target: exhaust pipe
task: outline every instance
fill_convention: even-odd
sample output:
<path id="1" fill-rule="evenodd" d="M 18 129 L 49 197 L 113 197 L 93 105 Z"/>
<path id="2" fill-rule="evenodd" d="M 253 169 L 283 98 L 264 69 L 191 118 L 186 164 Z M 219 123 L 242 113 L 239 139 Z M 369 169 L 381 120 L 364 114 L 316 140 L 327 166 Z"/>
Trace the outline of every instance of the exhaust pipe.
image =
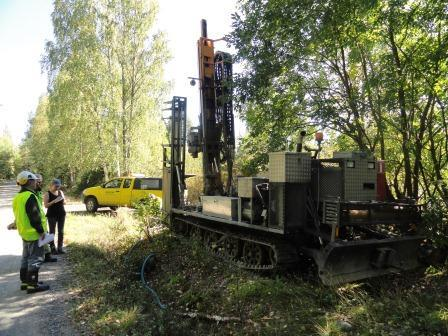
<path id="1" fill-rule="evenodd" d="M 303 144 L 303 140 L 306 135 L 306 131 L 301 131 L 299 136 L 296 150 L 297 152 L 301 152 L 302 150 Z"/>

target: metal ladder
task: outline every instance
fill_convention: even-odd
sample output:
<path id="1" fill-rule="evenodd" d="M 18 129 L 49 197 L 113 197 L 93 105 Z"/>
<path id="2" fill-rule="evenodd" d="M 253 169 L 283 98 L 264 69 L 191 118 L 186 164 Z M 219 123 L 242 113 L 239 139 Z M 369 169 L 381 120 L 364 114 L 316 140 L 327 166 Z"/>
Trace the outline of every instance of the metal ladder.
<path id="1" fill-rule="evenodd" d="M 170 143 L 163 145 L 163 168 L 171 168 L 171 194 L 172 192 L 171 203 L 172 207 L 180 208 L 184 206 L 184 190 L 186 189 L 185 182 L 185 166 L 186 144 L 186 116 L 187 98 L 185 97 L 173 96 L 172 100 L 164 103 L 171 106 L 162 110 L 167 111 L 171 111 L 171 115 L 163 118 L 167 127 L 168 132 L 168 136 Z"/>

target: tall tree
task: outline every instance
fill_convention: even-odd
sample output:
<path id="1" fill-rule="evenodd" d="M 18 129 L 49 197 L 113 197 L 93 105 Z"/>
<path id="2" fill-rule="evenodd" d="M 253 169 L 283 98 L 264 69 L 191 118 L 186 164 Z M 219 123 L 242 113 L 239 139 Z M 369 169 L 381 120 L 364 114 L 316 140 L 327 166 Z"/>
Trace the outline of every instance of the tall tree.
<path id="1" fill-rule="evenodd" d="M 47 159 L 53 163 L 57 162 L 74 182 L 82 173 L 101 168 L 105 177 L 137 170 L 144 173 L 159 174 L 160 164 L 157 160 L 161 157 L 159 146 L 164 136 L 160 115 L 161 105 L 167 86 L 163 79 L 163 66 L 168 59 L 164 35 L 153 28 L 158 7 L 154 1 L 146 0 L 55 0 L 52 16 L 55 40 L 47 43 L 43 64 L 49 75 L 49 102 L 47 111 L 49 134 L 49 151 Z"/>
<path id="2" fill-rule="evenodd" d="M 22 168 L 46 175 L 49 173 L 49 162 L 48 158 L 50 154 L 48 143 L 49 127 L 48 117 L 47 113 L 49 108 L 48 96 L 41 96 L 35 114 L 29 119 L 29 126 L 23 143 L 22 143 L 20 151 L 23 153 L 20 164 Z"/>
<path id="3" fill-rule="evenodd" d="M 447 51 L 447 1 L 383 0 L 286 1 L 272 0 L 241 0 L 238 13 L 234 14 L 233 33 L 228 37 L 237 50 L 237 59 L 245 65 L 244 70 L 237 82 L 241 112 L 247 123 L 251 134 L 267 141 L 271 150 L 290 136 L 295 134 L 300 126 L 311 126 L 334 131 L 338 135 L 350 140 L 339 143 L 375 153 L 381 158 L 389 160 L 390 176 L 396 195 L 417 198 L 428 191 L 429 184 L 421 185 L 422 176 L 434 175 L 436 166 L 427 159 L 430 152 L 431 123 L 442 120 L 443 110 L 436 100 L 443 100 L 446 89 Z M 434 155 L 440 159 L 442 152 L 433 149 Z M 446 167 L 439 175 L 446 178 Z"/>
<path id="4" fill-rule="evenodd" d="M 131 163 L 133 143 L 137 135 L 141 137 L 140 131 L 146 131 L 139 126 L 147 120 L 149 106 L 160 106 L 161 94 L 165 88 L 165 84 L 161 80 L 163 65 L 168 58 L 168 54 L 164 35 L 160 32 L 154 33 L 148 41 L 148 33 L 154 24 L 158 5 L 152 1 L 106 0 L 103 4 L 100 16 L 105 38 L 103 48 L 110 63 L 111 73 L 117 73 L 120 102 L 120 107 L 116 110 L 121 132 L 123 170 L 128 173 L 131 169 Z M 159 117 L 160 113 L 153 116 Z"/>
<path id="5" fill-rule="evenodd" d="M 16 148 L 14 145 L 10 135 L 6 131 L 2 133 L 4 134 L 0 134 L 0 179 L 9 179 L 13 177 L 16 172 Z"/>

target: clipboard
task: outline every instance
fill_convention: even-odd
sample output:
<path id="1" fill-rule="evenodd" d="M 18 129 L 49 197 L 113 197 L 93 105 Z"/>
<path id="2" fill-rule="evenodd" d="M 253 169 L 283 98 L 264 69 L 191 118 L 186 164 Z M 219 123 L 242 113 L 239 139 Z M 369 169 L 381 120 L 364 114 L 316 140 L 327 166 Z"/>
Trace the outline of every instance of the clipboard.
<path id="1" fill-rule="evenodd" d="M 43 239 L 41 238 L 39 238 L 38 242 L 38 246 L 41 247 L 46 244 L 47 244 L 55 239 L 54 238 L 55 235 L 53 234 L 46 233 Z"/>

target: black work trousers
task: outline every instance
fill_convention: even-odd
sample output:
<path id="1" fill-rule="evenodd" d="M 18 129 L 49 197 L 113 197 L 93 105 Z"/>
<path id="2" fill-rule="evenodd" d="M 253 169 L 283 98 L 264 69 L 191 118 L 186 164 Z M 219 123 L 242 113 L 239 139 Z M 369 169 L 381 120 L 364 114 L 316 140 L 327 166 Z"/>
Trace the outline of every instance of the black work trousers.
<path id="1" fill-rule="evenodd" d="M 49 230 L 51 234 L 55 234 L 56 226 L 57 226 L 58 235 L 57 241 L 57 245 L 58 249 L 62 248 L 63 244 L 64 230 L 65 219 L 65 215 L 61 215 L 61 216 L 52 217 L 48 217 Z M 53 250 L 55 247 L 54 241 L 50 242 L 50 246 Z"/>

